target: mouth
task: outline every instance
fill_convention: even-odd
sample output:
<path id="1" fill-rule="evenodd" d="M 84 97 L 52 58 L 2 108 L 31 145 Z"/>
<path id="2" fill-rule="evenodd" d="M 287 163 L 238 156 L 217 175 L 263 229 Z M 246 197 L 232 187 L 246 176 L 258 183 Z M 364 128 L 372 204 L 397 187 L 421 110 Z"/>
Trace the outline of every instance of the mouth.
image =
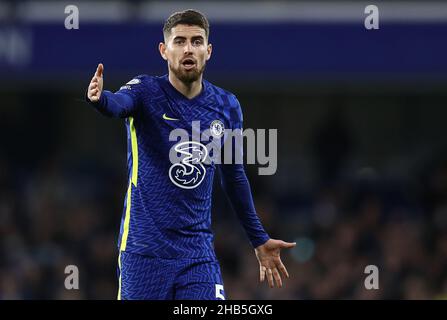
<path id="1" fill-rule="evenodd" d="M 182 65 L 186 70 L 190 70 L 194 68 L 196 65 L 195 61 L 193 59 L 189 58 L 185 59 L 184 59 L 181 64 L 182 64 Z"/>

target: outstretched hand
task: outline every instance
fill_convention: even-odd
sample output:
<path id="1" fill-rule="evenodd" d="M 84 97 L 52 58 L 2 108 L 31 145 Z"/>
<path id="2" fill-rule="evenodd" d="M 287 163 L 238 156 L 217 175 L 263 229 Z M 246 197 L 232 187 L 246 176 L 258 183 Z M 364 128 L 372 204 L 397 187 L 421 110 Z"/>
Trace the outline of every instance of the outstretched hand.
<path id="1" fill-rule="evenodd" d="M 88 89 L 87 96 L 90 101 L 95 102 L 99 101 L 103 88 L 103 73 L 104 67 L 102 63 L 99 63 L 95 73 L 89 85 Z"/>
<path id="2" fill-rule="evenodd" d="M 255 248 L 255 253 L 260 265 L 260 282 L 263 282 L 267 276 L 269 286 L 272 288 L 274 287 L 274 279 L 278 288 L 282 288 L 282 283 L 281 274 L 289 279 L 289 275 L 286 268 L 282 262 L 280 257 L 280 253 L 281 249 L 291 248 L 295 247 L 296 243 L 290 243 L 280 240 L 270 239 L 262 245 Z"/>

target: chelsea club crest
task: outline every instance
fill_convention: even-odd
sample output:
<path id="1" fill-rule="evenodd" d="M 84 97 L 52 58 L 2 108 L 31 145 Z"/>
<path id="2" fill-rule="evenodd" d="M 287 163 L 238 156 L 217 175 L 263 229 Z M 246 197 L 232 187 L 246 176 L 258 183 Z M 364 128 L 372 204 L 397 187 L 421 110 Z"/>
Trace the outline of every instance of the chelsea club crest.
<path id="1" fill-rule="evenodd" d="M 224 124 L 219 120 L 215 120 L 211 123 L 210 128 L 210 130 L 212 135 L 217 138 L 220 138 L 224 133 L 225 127 L 224 129 Z"/>

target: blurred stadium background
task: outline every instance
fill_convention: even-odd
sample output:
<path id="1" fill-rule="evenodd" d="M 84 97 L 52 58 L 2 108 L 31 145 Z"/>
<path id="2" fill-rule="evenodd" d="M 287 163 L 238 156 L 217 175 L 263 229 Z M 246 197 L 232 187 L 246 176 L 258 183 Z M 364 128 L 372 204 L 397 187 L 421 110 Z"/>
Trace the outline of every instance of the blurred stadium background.
<path id="1" fill-rule="evenodd" d="M 237 94 L 244 110 L 246 128 L 278 128 L 278 170 L 274 176 L 258 176 L 256 165 L 247 166 L 258 212 L 271 236 L 299 242 L 297 248 L 283 255 L 291 277 L 280 291 L 258 284 L 257 262 L 243 231 L 217 183 L 213 211 L 216 251 L 222 266 L 227 296 L 231 299 L 442 299 L 447 297 L 447 133 L 446 85 L 447 81 L 447 4 L 442 1 L 317 1 L 245 1 L 170 2 L 126 1 L 3 1 L 0 7 L 0 299 L 114 299 L 116 295 L 117 238 L 126 184 L 125 133 L 123 122 L 103 117 L 82 102 L 83 93 L 99 61 L 105 64 L 105 88 L 114 91 L 137 74 L 165 74 L 166 67 L 157 50 L 164 19 L 172 12 L 188 8 L 197 8 L 209 16 L 214 53 L 206 72 L 206 78 Z M 71 264 L 78 265 L 80 273 L 80 290 L 67 291 L 64 287 L 64 267 Z M 380 290 L 364 289 L 364 267 L 373 264 L 380 269 Z M 78 5 L 80 13 L 80 30 L 66 30 L 64 7 L 70 4 Z M 364 29 L 365 6 L 376 4 L 380 11 L 380 30 Z"/>

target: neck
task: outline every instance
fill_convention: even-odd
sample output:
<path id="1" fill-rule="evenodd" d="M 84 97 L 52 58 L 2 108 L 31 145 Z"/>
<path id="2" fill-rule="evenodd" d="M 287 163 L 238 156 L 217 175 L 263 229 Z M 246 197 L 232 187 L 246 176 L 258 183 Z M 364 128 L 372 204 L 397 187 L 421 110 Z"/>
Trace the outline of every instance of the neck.
<path id="1" fill-rule="evenodd" d="M 199 95 L 202 89 L 202 75 L 200 75 L 199 79 L 190 83 L 185 83 L 180 80 L 171 72 L 169 72 L 169 81 L 174 87 L 176 89 L 185 96 L 189 99 L 191 99 Z"/>

